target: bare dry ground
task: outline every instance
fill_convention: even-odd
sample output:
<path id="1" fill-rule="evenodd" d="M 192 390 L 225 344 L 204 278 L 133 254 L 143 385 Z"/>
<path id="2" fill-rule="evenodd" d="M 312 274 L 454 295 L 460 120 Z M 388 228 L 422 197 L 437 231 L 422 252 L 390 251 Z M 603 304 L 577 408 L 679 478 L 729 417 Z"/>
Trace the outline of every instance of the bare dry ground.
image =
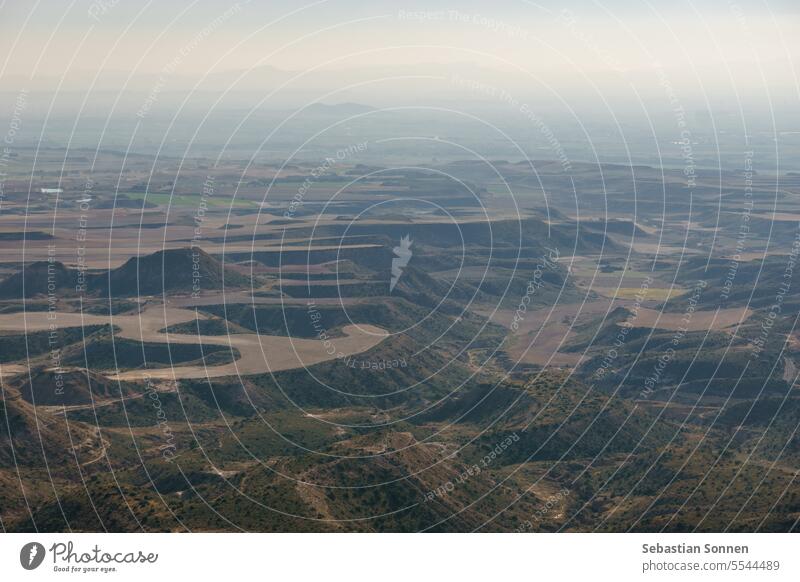
<path id="1" fill-rule="evenodd" d="M 0 382 L 5 381 L 6 378 L 18 375 L 27 372 L 28 369 L 27 366 L 15 364 L 0 364 Z"/>
<path id="2" fill-rule="evenodd" d="M 558 351 L 561 346 L 566 344 L 573 335 L 571 328 L 576 317 L 591 317 L 603 314 L 612 309 L 615 302 L 608 299 L 601 299 L 577 304 L 564 304 L 527 312 L 517 317 L 518 328 L 511 332 L 511 336 L 506 345 L 506 350 L 510 358 L 522 364 L 529 364 L 559 366 L 576 366 L 580 363 L 582 355 L 578 353 L 562 353 Z M 489 312 L 478 312 L 486 317 L 491 317 L 491 321 L 510 329 L 515 317 L 515 310 L 499 310 L 493 315 Z"/>
<path id="3" fill-rule="evenodd" d="M 113 379 L 125 380 L 160 379 L 212 378 L 234 375 L 250 375 L 274 372 L 309 366 L 367 351 L 389 336 L 383 329 L 369 325 L 348 325 L 342 329 L 344 336 L 330 339 L 328 343 L 318 340 L 254 334 L 232 334 L 228 336 L 211 336 L 191 334 L 167 334 L 160 331 L 167 327 L 196 319 L 196 311 L 163 306 L 154 306 L 136 315 L 104 316 L 75 313 L 58 313 L 56 319 L 48 319 L 48 312 L 35 312 L 24 314 L 0 314 L 0 329 L 7 331 L 40 331 L 61 328 L 111 324 L 119 328 L 118 337 L 145 342 L 183 344 L 225 345 L 239 351 L 241 357 L 233 363 L 216 366 L 176 366 L 164 368 L 132 371 L 108 375 Z"/>
<path id="4" fill-rule="evenodd" d="M 630 306 L 634 301 L 605 298 L 578 304 L 564 304 L 527 312 L 518 316 L 517 329 L 511 332 L 505 349 L 512 361 L 526 364 L 575 367 L 579 365 L 583 357 L 582 353 L 563 353 L 558 350 L 568 343 L 574 335 L 572 328 L 576 319 L 584 320 L 602 315 L 618 307 Z M 684 329 L 688 331 L 723 330 L 737 324 L 747 318 L 752 312 L 746 308 L 735 308 L 694 312 L 687 321 L 684 313 L 663 313 L 656 309 L 640 307 L 636 318 L 629 320 L 635 327 L 646 327 L 670 330 Z M 491 310 L 480 310 L 476 313 L 490 318 L 492 322 L 510 329 L 515 315 L 514 310 L 499 310 L 492 315 Z"/>
<path id="5" fill-rule="evenodd" d="M 649 327 L 670 330 L 684 329 L 688 331 L 722 330 L 733 326 L 748 318 L 753 311 L 745 307 L 736 307 L 727 309 L 700 311 L 696 311 L 689 316 L 683 313 L 668 313 L 653 309 L 644 308 L 640 309 L 636 318 L 628 321 L 636 327 Z"/>
<path id="6" fill-rule="evenodd" d="M 230 305 L 237 304 L 291 305 L 308 305 L 310 299 L 302 298 L 280 297 L 262 297 L 257 295 L 253 296 L 249 291 L 210 291 L 200 293 L 196 295 L 187 294 L 158 299 L 164 301 L 169 307 L 189 307 L 224 304 Z M 364 298 L 331 297 L 329 298 L 316 298 L 312 301 L 317 305 L 354 305 L 364 301 Z"/>

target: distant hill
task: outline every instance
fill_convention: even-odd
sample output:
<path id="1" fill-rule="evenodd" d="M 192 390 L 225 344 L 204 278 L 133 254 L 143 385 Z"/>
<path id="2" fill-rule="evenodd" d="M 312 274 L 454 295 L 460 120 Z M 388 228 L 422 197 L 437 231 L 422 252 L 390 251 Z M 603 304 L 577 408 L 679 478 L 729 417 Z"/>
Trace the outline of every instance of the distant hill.
<path id="1" fill-rule="evenodd" d="M 375 235 L 377 230 L 396 244 L 403 236 L 408 236 L 416 243 L 434 247 L 461 250 L 462 246 L 479 245 L 490 247 L 496 250 L 507 248 L 519 254 L 519 249 L 526 249 L 522 256 L 538 256 L 544 252 L 544 247 L 558 247 L 562 253 L 596 253 L 603 249 L 607 251 L 621 248 L 594 224 L 567 222 L 559 224 L 549 224 L 538 218 L 529 217 L 519 220 L 473 221 L 460 223 L 449 221 L 395 224 L 391 223 L 381 225 L 378 230 L 373 224 L 329 224 L 314 228 L 313 236 L 320 237 L 363 236 Z M 311 227 L 294 229 L 292 234 L 299 236 L 312 235 Z"/>
<path id="2" fill-rule="evenodd" d="M 78 274 L 76 270 L 70 269 L 60 262 L 37 261 L 25 267 L 20 271 L 0 281 L 0 298 L 29 298 L 39 295 L 47 295 L 49 290 L 60 295 L 66 292 L 74 292 Z"/>
<path id="3" fill-rule="evenodd" d="M 94 291 L 115 296 L 128 295 L 152 295 L 179 291 L 183 292 L 215 290 L 221 290 L 223 286 L 234 287 L 244 286 L 249 283 L 247 278 L 231 270 L 224 270 L 221 262 L 201 249 L 181 248 L 165 250 L 141 257 L 133 257 L 124 264 L 106 274 L 97 275 L 89 277 L 89 286 Z"/>
<path id="4" fill-rule="evenodd" d="M 86 293 L 90 295 L 111 295 L 115 297 L 160 294 L 167 292 L 183 292 L 217 290 L 227 287 L 240 287 L 249 285 L 249 279 L 233 270 L 224 269 L 221 262 L 201 249 L 182 248 L 165 250 L 141 257 L 133 257 L 120 267 L 104 272 L 86 274 Z M 79 272 L 59 262 L 40 261 L 31 264 L 0 282 L 0 299 L 28 298 L 46 294 L 51 291 L 62 297 L 75 295 Z"/>
<path id="5" fill-rule="evenodd" d="M 774 304 L 776 293 L 784 282 L 784 276 L 789 265 L 789 256 L 773 255 L 760 259 L 739 262 L 734 264 L 731 259 L 717 259 L 707 262 L 704 257 L 691 258 L 679 272 L 679 280 L 687 286 L 701 280 L 708 281 L 708 286 L 699 298 L 699 303 L 705 309 L 712 309 L 720 305 L 727 307 L 736 306 L 746 306 L 752 309 L 769 307 Z M 790 285 L 783 299 L 784 310 L 796 309 L 800 308 L 800 292 L 796 285 Z M 685 311 L 693 294 L 689 293 L 672 299 L 665 305 L 668 311 Z"/>

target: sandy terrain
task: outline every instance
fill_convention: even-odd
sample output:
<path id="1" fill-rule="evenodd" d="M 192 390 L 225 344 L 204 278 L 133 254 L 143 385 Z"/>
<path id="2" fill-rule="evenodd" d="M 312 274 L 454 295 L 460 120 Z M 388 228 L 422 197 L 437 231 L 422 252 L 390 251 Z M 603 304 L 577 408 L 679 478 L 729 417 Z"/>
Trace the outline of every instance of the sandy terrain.
<path id="1" fill-rule="evenodd" d="M 51 325 L 60 328 L 99 325 L 111 323 L 119 328 L 118 337 L 139 341 L 159 343 L 221 345 L 232 347 L 240 351 L 240 358 L 234 363 L 217 366 L 177 366 L 159 369 L 138 370 L 109 375 L 112 379 L 136 380 L 148 377 L 155 379 L 210 378 L 234 375 L 248 375 L 279 371 L 314 365 L 322 362 L 363 352 L 375 346 L 389 335 L 383 330 L 372 325 L 350 325 L 343 328 L 344 337 L 331 339 L 327 344 L 319 340 L 248 334 L 232 334 L 228 336 L 199 336 L 195 334 L 167 334 L 159 332 L 167 326 L 194 320 L 197 314 L 192 310 L 155 306 L 138 315 L 104 316 L 73 313 L 58 313 L 56 319 L 48 319 L 46 312 L 27 313 L 24 318 L 19 314 L 0 314 L 0 330 L 33 332 L 52 329 Z"/>
<path id="2" fill-rule="evenodd" d="M 149 232 L 144 232 L 141 240 L 133 237 L 119 241 L 116 236 L 110 253 L 108 249 L 108 242 L 95 241 L 83 251 L 87 267 L 93 269 L 117 268 L 133 256 L 142 256 L 168 249 L 186 248 L 189 244 L 184 240 L 164 242 L 160 235 Z M 46 260 L 50 257 L 67 265 L 75 265 L 77 261 L 77 249 L 74 242 L 64 239 L 26 241 L 24 245 L 19 241 L 0 243 L 3 263 L 16 263 Z M 378 245 L 361 244 L 355 245 L 271 246 L 264 245 L 259 240 L 254 244 L 246 243 L 229 244 L 210 242 L 204 242 L 202 249 L 211 254 L 256 253 L 278 252 L 287 253 L 307 253 L 313 251 L 344 251 L 358 249 L 379 248 Z M 54 245 L 55 250 L 51 253 L 49 245 Z"/>
<path id="3" fill-rule="evenodd" d="M 0 364 L 0 381 L 4 381 L 8 378 L 27 372 L 28 368 L 27 366 L 14 364 Z"/>
<path id="4" fill-rule="evenodd" d="M 169 307 L 188 307 L 225 304 L 229 306 L 237 304 L 282 305 L 307 305 L 311 303 L 318 305 L 353 305 L 363 302 L 366 298 L 350 298 L 346 297 L 316 298 L 312 299 L 304 298 L 278 297 L 266 297 L 252 296 L 249 291 L 227 291 L 223 292 L 216 291 L 202 293 L 196 296 L 187 295 L 167 297 L 165 301 Z"/>

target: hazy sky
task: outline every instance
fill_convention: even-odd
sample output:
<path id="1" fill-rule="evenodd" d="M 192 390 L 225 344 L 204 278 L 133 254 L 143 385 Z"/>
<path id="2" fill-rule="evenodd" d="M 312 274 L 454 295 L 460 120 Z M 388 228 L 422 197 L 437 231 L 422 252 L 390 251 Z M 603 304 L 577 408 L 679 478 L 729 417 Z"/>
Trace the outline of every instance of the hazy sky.
<path id="1" fill-rule="evenodd" d="M 652 69 L 655 62 L 668 69 L 690 70 L 723 64 L 762 64 L 767 70 L 796 63 L 800 46 L 796 33 L 800 20 L 797 0 L 758 0 L 740 3 L 723 0 L 668 1 L 626 0 L 585 1 L 569 0 L 530 2 L 524 0 L 458 1 L 433 0 L 412 2 L 332 0 L 309 3 L 284 0 L 245 2 L 162 0 L 150 2 L 122 0 L 69 1 L 61 0 L 6 0 L 0 9 L 0 73 L 4 75 L 79 76 L 97 69 L 155 74 L 171 64 L 170 72 L 192 75 L 264 65 L 300 71 L 337 58 L 327 68 L 346 68 L 423 63 L 473 63 L 512 71 L 516 66 L 542 73 Z M 416 49 L 397 48 L 410 45 L 425 45 Z"/>
<path id="2" fill-rule="evenodd" d="M 539 133 L 529 114 L 533 110 L 565 140 L 583 147 L 585 134 L 604 140 L 605 149 L 622 126 L 642 133 L 660 125 L 668 149 L 685 118 L 708 129 L 711 112 L 715 126 L 747 135 L 778 130 L 793 135 L 799 130 L 797 61 L 800 56 L 800 0 L 440 0 L 392 1 L 320 0 L 308 3 L 295 0 L 224 1 L 198 0 L 0 0 L 0 120 L 12 116 L 22 88 L 27 89 L 26 121 L 31 143 L 38 143 L 38 128 L 46 126 L 48 139 L 57 144 L 73 135 L 74 119 L 82 122 L 77 136 L 92 145 L 96 130 L 106 131 L 105 120 L 114 116 L 113 147 L 124 147 L 135 126 L 145 149 L 159 143 L 177 118 L 175 144 L 189 138 L 202 119 L 209 144 L 218 144 L 221 133 L 243 131 L 242 148 L 252 147 L 285 112 L 301 111 L 310 104 L 355 102 L 378 108 L 434 109 L 443 120 L 474 112 L 517 130 L 529 141 Z M 306 138 L 307 126 L 286 129 L 286 140 L 270 147 L 280 148 Z M 477 146 L 494 147 L 483 128 L 468 127 Z M 266 122 L 252 122 L 247 116 L 252 112 L 266 112 Z M 768 134 L 763 143 L 774 151 L 777 138 Z M 419 122 L 416 131 L 429 131 L 427 123 Z M 397 122 L 391 128 L 401 133 L 406 126 Z M 617 152 L 628 155 L 625 139 Z M 434 134 L 449 132 L 445 125 Z"/>

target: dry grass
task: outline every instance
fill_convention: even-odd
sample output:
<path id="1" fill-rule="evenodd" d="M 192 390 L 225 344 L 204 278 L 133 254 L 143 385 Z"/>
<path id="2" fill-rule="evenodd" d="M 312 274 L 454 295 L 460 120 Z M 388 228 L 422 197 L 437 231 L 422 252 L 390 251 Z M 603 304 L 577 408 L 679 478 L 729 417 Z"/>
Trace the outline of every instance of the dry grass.
<path id="1" fill-rule="evenodd" d="M 749 309 L 742 307 L 718 310 L 696 311 L 689 318 L 683 313 L 663 313 L 658 310 L 642 308 L 635 320 L 628 320 L 636 327 L 647 327 L 671 330 L 685 329 L 689 331 L 721 330 L 733 326 L 749 317 L 751 313 Z"/>
<path id="2" fill-rule="evenodd" d="M 621 287 L 618 289 L 614 287 L 610 288 L 597 287 L 593 287 L 592 290 L 601 295 L 617 299 L 634 300 L 637 295 L 641 293 L 641 287 Z M 681 287 L 665 288 L 656 288 L 650 287 L 643 298 L 648 301 L 657 301 L 662 302 L 685 294 L 689 291 Z"/>

